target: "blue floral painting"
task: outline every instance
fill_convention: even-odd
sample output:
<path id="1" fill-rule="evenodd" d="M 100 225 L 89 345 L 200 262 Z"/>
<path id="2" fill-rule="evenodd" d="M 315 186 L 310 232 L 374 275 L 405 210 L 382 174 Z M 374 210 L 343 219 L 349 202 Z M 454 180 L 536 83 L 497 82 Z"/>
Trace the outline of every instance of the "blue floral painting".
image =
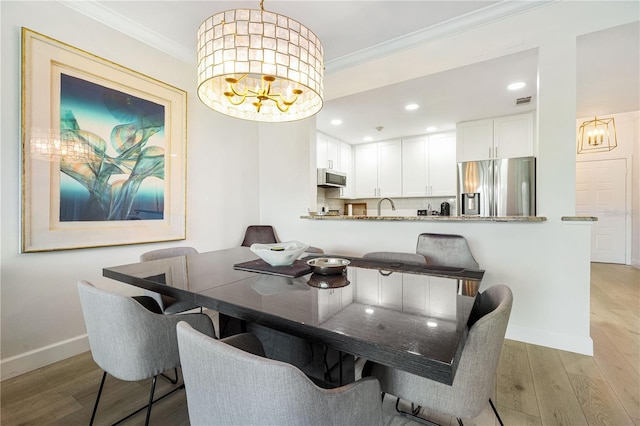
<path id="1" fill-rule="evenodd" d="M 87 221 L 161 220 L 164 216 L 165 140 L 165 106 L 65 74 L 61 74 L 60 105 L 60 138 L 82 147 L 81 152 L 86 153 L 80 158 L 67 157 L 60 161 L 60 222 Z"/>

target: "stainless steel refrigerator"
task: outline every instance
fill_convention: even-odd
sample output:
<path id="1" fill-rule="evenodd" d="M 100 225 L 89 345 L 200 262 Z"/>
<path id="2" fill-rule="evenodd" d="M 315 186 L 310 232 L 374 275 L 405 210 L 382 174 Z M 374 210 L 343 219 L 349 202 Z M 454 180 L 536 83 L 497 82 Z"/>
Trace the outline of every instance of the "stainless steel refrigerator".
<path id="1" fill-rule="evenodd" d="M 504 159 L 478 161 L 458 163 L 458 183 L 460 214 L 465 215 L 492 216 L 536 216 L 536 162 L 535 157 L 523 157 Z"/>

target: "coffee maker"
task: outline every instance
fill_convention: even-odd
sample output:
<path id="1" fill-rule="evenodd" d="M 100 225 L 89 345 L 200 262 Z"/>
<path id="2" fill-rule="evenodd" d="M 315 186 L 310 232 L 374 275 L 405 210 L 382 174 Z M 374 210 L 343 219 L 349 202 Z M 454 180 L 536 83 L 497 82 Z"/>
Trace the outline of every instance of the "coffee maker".
<path id="1" fill-rule="evenodd" d="M 450 216 L 450 204 L 447 202 L 442 202 L 440 208 L 440 216 Z"/>

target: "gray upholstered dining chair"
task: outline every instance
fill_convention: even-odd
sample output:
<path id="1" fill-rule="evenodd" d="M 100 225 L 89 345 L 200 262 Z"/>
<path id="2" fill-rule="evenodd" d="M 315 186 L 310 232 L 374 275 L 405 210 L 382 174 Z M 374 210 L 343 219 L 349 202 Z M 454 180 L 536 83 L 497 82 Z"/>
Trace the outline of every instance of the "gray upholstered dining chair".
<path id="1" fill-rule="evenodd" d="M 179 359 L 176 329 L 177 322 L 185 321 L 201 332 L 211 336 L 215 336 L 213 323 L 207 315 L 198 313 L 175 316 L 153 313 L 132 298 L 97 288 L 87 281 L 79 281 L 78 288 L 82 311 L 84 316 L 92 357 L 104 372 L 92 414 L 90 425 L 94 421 L 107 374 L 124 381 L 137 381 L 153 377 L 148 404 L 121 420 L 124 420 L 147 408 L 145 424 L 148 424 L 152 408 L 157 376 L 168 370 L 175 369 L 179 366 Z M 168 392 L 173 392 L 184 387 L 181 385 Z"/>
<path id="2" fill-rule="evenodd" d="M 427 263 L 426 259 L 423 255 L 415 253 L 395 252 L 370 252 L 363 255 L 363 259 L 379 261 L 393 263 L 397 263 L 413 265 L 426 265 Z"/>
<path id="3" fill-rule="evenodd" d="M 416 253 L 424 256 L 427 260 L 427 264 L 472 269 L 478 269 L 479 265 L 473 256 L 467 241 L 462 235 L 448 234 L 422 233 L 418 237 Z"/>
<path id="4" fill-rule="evenodd" d="M 496 373 L 506 330 L 511 310 L 513 297 L 510 288 L 504 285 L 495 285 L 480 293 L 471 314 L 468 335 L 453 382 L 451 386 L 393 368 L 373 363 L 367 366 L 368 374 L 379 379 L 382 391 L 438 413 L 456 417 L 462 426 L 462 418 L 474 418 L 490 404 L 500 423 L 502 422 L 491 399 L 495 388 Z M 401 413 L 410 417 L 415 415 L 418 410 L 413 413 Z"/>
<path id="5" fill-rule="evenodd" d="M 269 225 L 252 225 L 247 227 L 243 241 L 241 246 L 250 247 L 253 243 L 269 244 L 278 242 L 273 227 Z"/>
<path id="6" fill-rule="evenodd" d="M 242 350 L 233 346 L 234 342 L 229 340 L 225 342 L 210 338 L 194 330 L 184 322 L 178 325 L 178 342 L 187 395 L 188 410 L 191 424 L 196 425 L 268 424 L 289 425 L 380 425 L 382 421 L 382 409 L 380 401 L 380 388 L 376 379 L 370 377 L 344 386 L 328 390 L 318 387 L 299 369 L 289 364 L 262 357 Z"/>
<path id="7" fill-rule="evenodd" d="M 252 225 L 247 227 L 243 241 L 241 246 L 248 247 L 255 243 L 266 244 L 279 243 L 278 238 L 276 237 L 274 228 L 270 225 Z M 316 247 L 310 246 L 305 252 L 322 254 L 325 252 L 321 249 Z"/>
<path id="8" fill-rule="evenodd" d="M 197 306 L 192 303 L 179 300 L 175 298 L 145 289 L 143 293 L 146 296 L 152 297 L 157 303 L 163 313 L 168 314 L 175 314 L 196 309 L 200 309 L 202 311 L 201 307 Z M 154 250 L 143 253 L 140 256 L 140 261 L 142 262 L 175 257 L 186 256 L 199 253 L 195 248 L 186 246 L 181 246 L 179 247 L 173 247 Z"/>

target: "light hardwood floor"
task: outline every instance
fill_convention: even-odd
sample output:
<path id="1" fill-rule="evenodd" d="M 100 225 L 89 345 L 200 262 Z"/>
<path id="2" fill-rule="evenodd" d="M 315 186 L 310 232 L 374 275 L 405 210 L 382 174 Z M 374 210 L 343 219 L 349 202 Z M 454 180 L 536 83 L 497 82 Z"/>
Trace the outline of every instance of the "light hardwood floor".
<path id="1" fill-rule="evenodd" d="M 499 368 L 495 401 L 505 425 L 633 425 L 640 426 L 640 270 L 629 266 L 593 263 L 591 271 L 591 333 L 594 343 L 593 357 L 507 340 L 503 347 Z M 1 425 L 72 425 L 88 423 L 101 377 L 101 373 L 88 352 L 3 382 L 0 387 Z M 146 403 L 150 380 L 132 383 L 122 382 L 108 377 L 95 424 L 109 424 Z M 151 425 L 189 425 L 184 391 L 180 391 L 153 406 Z M 383 406 L 386 425 L 411 425 L 416 423 L 395 414 L 394 399 L 386 396 Z M 475 419 L 465 419 L 465 425 L 498 425 L 489 407 Z M 425 416 L 445 425 L 456 425 L 455 419 L 422 412 Z M 140 414 L 128 421 L 127 425 L 143 424 L 144 415 Z M 159 379 L 157 392 L 163 392 L 170 388 L 168 382 Z"/>

